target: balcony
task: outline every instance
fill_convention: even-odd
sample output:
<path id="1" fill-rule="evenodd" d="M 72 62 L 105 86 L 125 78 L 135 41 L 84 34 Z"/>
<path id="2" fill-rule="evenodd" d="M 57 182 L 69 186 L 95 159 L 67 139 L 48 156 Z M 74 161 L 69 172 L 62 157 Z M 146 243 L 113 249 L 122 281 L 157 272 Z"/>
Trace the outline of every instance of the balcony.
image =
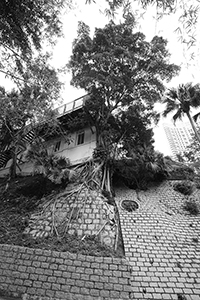
<path id="1" fill-rule="evenodd" d="M 57 113 L 57 117 L 60 117 L 64 115 L 72 112 L 81 108 L 85 103 L 85 102 L 89 97 L 89 95 L 84 95 L 86 96 L 83 96 L 61 106 L 55 109 L 55 110 Z"/>

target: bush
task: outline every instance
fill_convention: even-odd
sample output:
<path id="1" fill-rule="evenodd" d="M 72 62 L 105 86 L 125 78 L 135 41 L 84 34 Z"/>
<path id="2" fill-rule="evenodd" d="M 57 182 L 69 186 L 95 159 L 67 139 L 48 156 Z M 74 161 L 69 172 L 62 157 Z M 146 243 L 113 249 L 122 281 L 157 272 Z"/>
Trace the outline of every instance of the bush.
<path id="1" fill-rule="evenodd" d="M 193 191 L 193 187 L 191 183 L 189 182 L 182 182 L 174 184 L 173 189 L 174 187 L 174 190 L 179 192 L 183 194 L 184 195 L 191 195 Z"/>
<path id="2" fill-rule="evenodd" d="M 198 215 L 199 213 L 199 209 L 197 203 L 193 200 L 189 200 L 191 201 L 186 201 L 183 207 L 183 209 L 187 211 L 192 215 Z"/>
<path id="3" fill-rule="evenodd" d="M 123 182 L 129 187 L 133 189 L 138 189 L 147 190 L 149 182 L 160 182 L 167 178 L 167 171 L 162 156 L 155 153 L 151 158 L 147 157 L 142 157 L 138 156 L 134 158 L 124 158 L 120 160 L 116 160 L 113 165 L 114 173 L 114 178 L 117 178 Z"/>
<path id="4" fill-rule="evenodd" d="M 25 197 L 35 197 L 38 199 L 39 199 L 45 195 L 50 193 L 53 191 L 51 190 L 60 189 L 60 187 L 54 183 L 49 180 L 49 179 L 44 177 L 41 175 L 35 175 L 37 176 L 28 177 L 24 184 L 20 184 L 19 186 L 16 186 L 14 193 L 19 196 L 23 195 Z"/>

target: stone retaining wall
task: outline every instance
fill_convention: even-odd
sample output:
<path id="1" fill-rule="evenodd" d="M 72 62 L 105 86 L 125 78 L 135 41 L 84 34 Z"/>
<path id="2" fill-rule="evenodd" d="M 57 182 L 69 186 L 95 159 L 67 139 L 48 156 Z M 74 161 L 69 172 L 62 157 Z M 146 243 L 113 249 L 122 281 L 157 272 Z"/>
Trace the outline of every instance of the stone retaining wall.
<path id="1" fill-rule="evenodd" d="M 26 228 L 24 233 L 29 234 L 36 238 L 46 237 L 56 231 L 57 231 L 62 235 L 67 232 L 67 233 L 72 234 L 76 233 L 79 237 L 83 237 L 85 235 L 99 235 L 101 242 L 109 246 L 114 247 L 117 229 L 115 217 L 115 211 L 114 206 L 107 204 L 103 195 L 98 191 L 94 191 L 83 188 L 78 192 L 65 191 L 49 201 L 40 205 L 41 206 L 36 213 L 32 214 L 29 221 L 29 226 Z M 79 185 L 76 189 L 80 188 Z"/>
<path id="2" fill-rule="evenodd" d="M 17 246 L 7 245 L 0 245 L 0 288 L 13 295 L 20 295 L 24 294 L 49 298 L 86 300 L 97 299 L 130 299 L 131 295 L 130 268 L 128 263 L 125 259 L 106 257 L 98 257 L 75 254 L 67 252 L 61 252 L 46 250 L 25 248 Z"/>

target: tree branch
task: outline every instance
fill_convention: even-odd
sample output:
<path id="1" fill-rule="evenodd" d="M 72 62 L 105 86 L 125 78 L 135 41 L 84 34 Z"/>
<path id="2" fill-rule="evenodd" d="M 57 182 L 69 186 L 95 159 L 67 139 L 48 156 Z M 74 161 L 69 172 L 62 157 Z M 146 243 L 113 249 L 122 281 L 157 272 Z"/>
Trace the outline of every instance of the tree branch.
<path id="1" fill-rule="evenodd" d="M 6 74 L 6 75 L 21 81 L 27 82 L 27 81 L 21 78 L 7 72 L 0 69 L 0 72 Z"/>

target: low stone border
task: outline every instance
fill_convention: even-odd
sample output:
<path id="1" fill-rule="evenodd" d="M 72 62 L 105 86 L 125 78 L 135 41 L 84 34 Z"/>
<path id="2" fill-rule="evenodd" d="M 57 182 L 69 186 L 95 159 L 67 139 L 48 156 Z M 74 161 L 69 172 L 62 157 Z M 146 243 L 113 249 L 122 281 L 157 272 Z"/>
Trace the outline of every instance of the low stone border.
<path id="1" fill-rule="evenodd" d="M 35 296 L 63 299 L 78 299 L 82 300 L 97 299 L 131 299 L 131 281 L 130 283 L 131 273 L 129 264 L 125 259 L 108 257 L 97 257 L 78 254 L 74 254 L 67 252 L 60 252 L 47 250 L 26 248 L 17 246 L 7 245 L 0 245 L 0 290 L 4 290 L 12 295 L 19 296 L 25 294 Z"/>

